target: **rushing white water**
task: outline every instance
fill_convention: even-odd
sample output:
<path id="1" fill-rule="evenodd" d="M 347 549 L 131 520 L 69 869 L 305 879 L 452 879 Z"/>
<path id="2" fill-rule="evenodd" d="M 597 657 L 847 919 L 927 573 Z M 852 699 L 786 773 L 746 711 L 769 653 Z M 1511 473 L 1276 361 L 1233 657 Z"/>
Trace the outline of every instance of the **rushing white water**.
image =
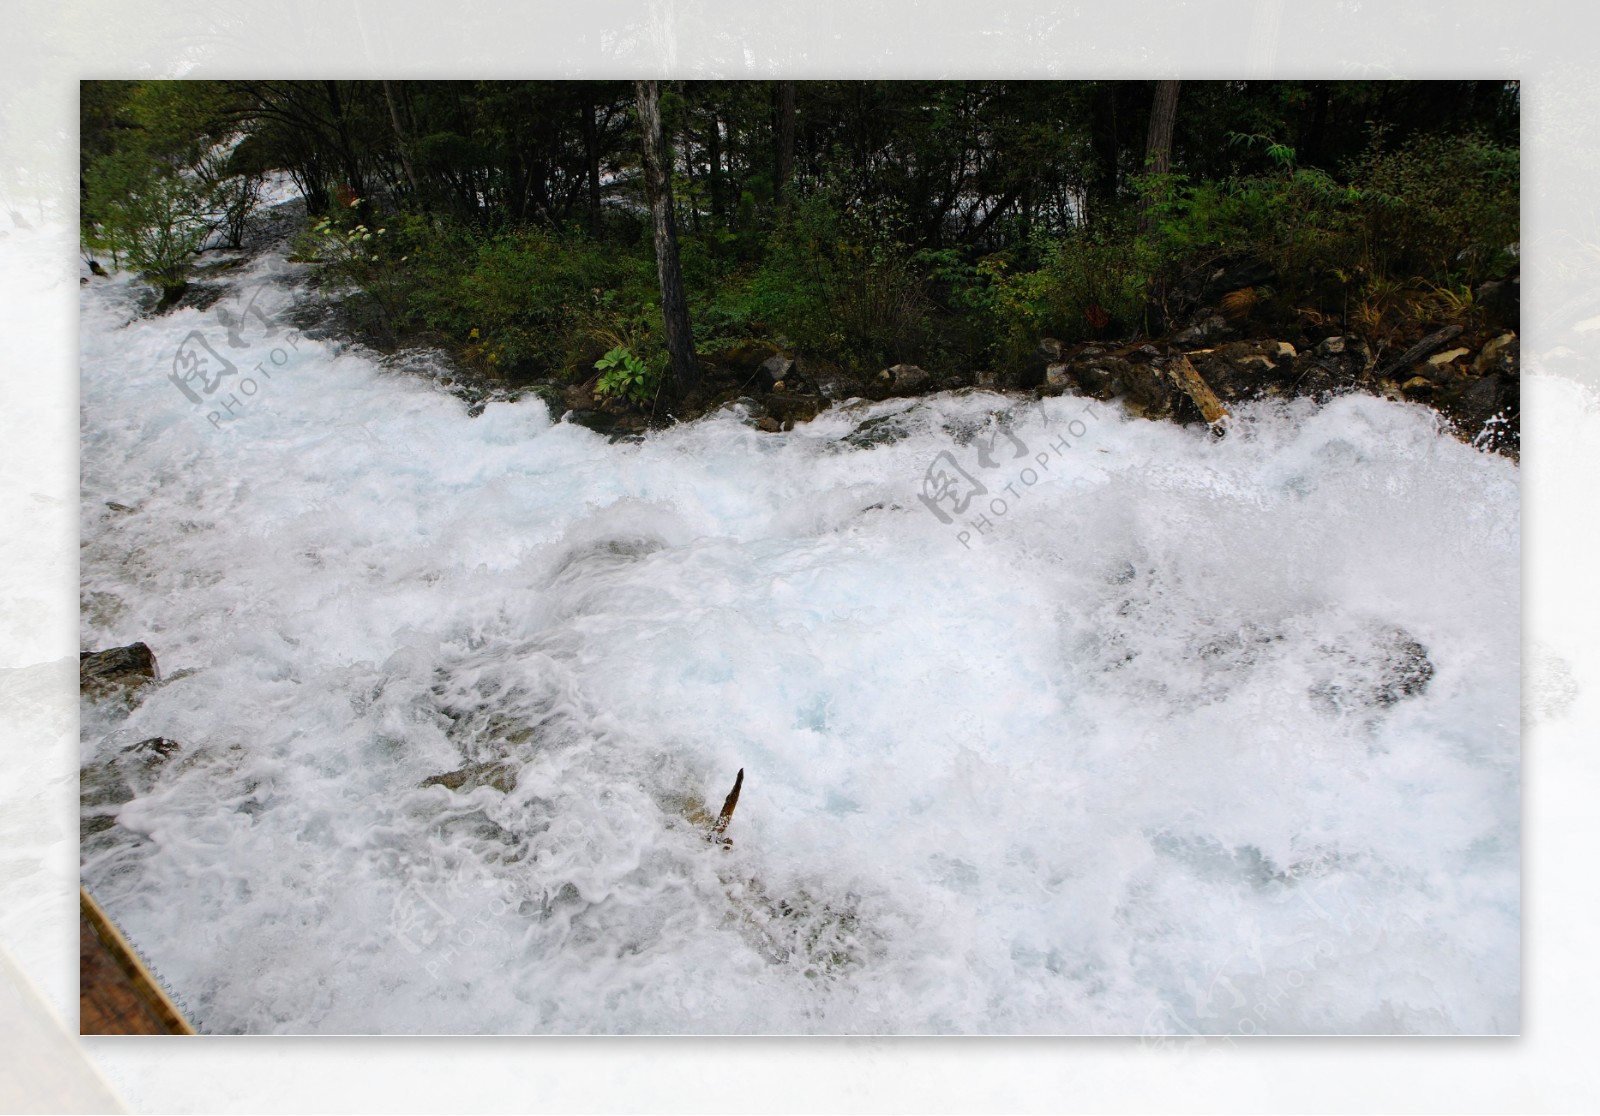
<path id="1" fill-rule="evenodd" d="M 451 395 L 328 342 L 291 336 L 282 316 L 299 278 L 278 256 L 261 258 L 239 282 L 241 301 L 137 319 L 128 282 L 96 282 L 82 294 L 83 647 L 149 642 L 167 680 L 131 712 L 84 706 L 83 763 L 117 765 L 134 794 L 85 845 L 83 877 L 209 1032 L 989 1032 L 1004 1033 L 1509 1032 L 1519 1027 L 1518 477 L 1516 466 L 1440 434 L 1426 410 L 1365 397 L 1244 407 L 1226 440 L 1067 397 L 1026 403 L 982 392 L 835 410 L 789 434 L 760 434 L 726 413 L 621 445 L 549 417 L 541 401 L 493 404 L 475 419 Z M 947 525 L 918 499 L 926 471 L 942 453 L 990 490 Z M 727 849 L 709 843 L 692 817 L 717 808 L 740 767 L 747 775 Z M 212 347 L 192 403 L 168 375 L 193 330 Z M 504 759 L 484 786 L 419 786 L 429 776 Z M 120 749 L 158 735 L 181 745 L 166 762 L 137 763 Z M 238 313 L 260 277 L 259 316 Z M 220 356 L 237 368 L 207 395 Z"/>

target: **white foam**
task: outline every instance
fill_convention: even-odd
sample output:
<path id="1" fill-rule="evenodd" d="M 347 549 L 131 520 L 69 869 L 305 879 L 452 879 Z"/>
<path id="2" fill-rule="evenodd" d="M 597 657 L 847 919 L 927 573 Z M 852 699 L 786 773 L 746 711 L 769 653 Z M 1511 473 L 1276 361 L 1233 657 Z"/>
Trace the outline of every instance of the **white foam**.
<path id="1" fill-rule="evenodd" d="M 1366 397 L 1245 407 L 1227 440 L 1063 398 L 1023 404 L 979 393 L 835 412 L 788 435 L 761 435 L 723 414 L 621 445 L 550 419 L 539 401 L 491 405 L 475 419 L 454 398 L 323 340 L 252 337 L 233 351 L 213 310 L 131 321 L 131 286 L 119 279 L 83 291 L 83 644 L 96 648 L 145 639 L 172 675 L 126 722 L 85 715 L 85 762 L 156 734 L 184 744 L 86 853 L 85 878 L 208 1030 L 266 1032 L 1511 1032 L 1518 1026 L 1518 476 L 1515 466 L 1441 435 L 1425 410 Z M 280 350 L 233 417 L 213 423 L 167 379 L 177 347 L 196 328 L 239 368 L 226 390 Z M 948 526 L 917 501 L 926 468 L 944 450 L 991 491 Z M 715 808 L 741 766 L 747 777 L 727 852 L 705 842 L 684 815 L 694 797 Z M 514 791 L 419 789 L 426 777 L 507 755 L 520 774 Z M 300 277 L 270 256 L 254 265 L 268 316 L 282 314 Z M 1421 692 L 1378 700 L 1404 666 L 1403 639 L 1421 644 L 1434 671 Z M 1002 436 L 986 471 L 965 437 L 1007 407 L 1025 458 Z M 840 448 L 863 417 L 900 414 L 904 437 L 869 449 Z M 1000 497 L 982 532 L 967 522 Z"/>

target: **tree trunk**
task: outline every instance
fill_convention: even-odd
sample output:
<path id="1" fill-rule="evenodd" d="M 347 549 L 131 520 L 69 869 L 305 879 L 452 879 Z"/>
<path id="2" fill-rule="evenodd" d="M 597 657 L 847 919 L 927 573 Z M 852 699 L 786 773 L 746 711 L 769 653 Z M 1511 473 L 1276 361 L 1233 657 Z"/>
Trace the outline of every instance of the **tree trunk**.
<path id="1" fill-rule="evenodd" d="M 654 81 L 636 81 L 635 86 L 642 141 L 646 193 L 651 213 L 661 293 L 665 343 L 669 354 L 671 375 L 679 392 L 695 387 L 699 379 L 678 250 L 668 163 L 665 158 L 660 111 L 658 83 Z"/>
<path id="2" fill-rule="evenodd" d="M 722 152 L 719 119 L 713 107 L 709 120 L 709 128 L 707 133 L 708 158 L 710 166 L 709 181 L 710 205 L 713 216 L 720 219 L 724 214 Z"/>
<path id="3" fill-rule="evenodd" d="M 792 174 L 795 145 L 795 81 L 778 81 L 777 89 L 776 161 L 774 184 L 774 201 L 781 205 L 784 199 L 784 192 Z"/>
<path id="4" fill-rule="evenodd" d="M 351 140 L 347 124 L 345 107 L 336 81 L 326 80 L 322 83 L 329 101 L 338 141 L 340 159 L 343 164 L 348 188 L 359 198 L 366 200 L 366 187 L 362 171 Z"/>
<path id="5" fill-rule="evenodd" d="M 1170 172 L 1170 160 L 1174 122 L 1180 82 L 1175 80 L 1157 81 L 1150 119 L 1146 147 L 1145 168 L 1147 173 L 1166 174 Z"/>
<path id="6" fill-rule="evenodd" d="M 1157 81 L 1150 117 L 1145 156 L 1144 173 L 1148 175 L 1164 176 L 1170 173 L 1170 162 L 1172 139 L 1180 82 L 1175 80 Z M 1142 232 L 1148 230 L 1150 197 L 1147 193 L 1140 205 L 1139 227 Z"/>
<path id="7" fill-rule="evenodd" d="M 420 203 L 420 195 L 409 152 L 409 142 L 401 123 L 390 82 L 386 80 L 382 84 L 386 103 L 394 132 L 402 166 L 412 197 Z"/>
<path id="8" fill-rule="evenodd" d="M 601 216 L 600 152 L 595 100 L 592 90 L 586 90 L 583 109 L 583 132 L 586 160 L 586 173 L 588 193 L 588 222 L 591 235 L 599 231 Z"/>

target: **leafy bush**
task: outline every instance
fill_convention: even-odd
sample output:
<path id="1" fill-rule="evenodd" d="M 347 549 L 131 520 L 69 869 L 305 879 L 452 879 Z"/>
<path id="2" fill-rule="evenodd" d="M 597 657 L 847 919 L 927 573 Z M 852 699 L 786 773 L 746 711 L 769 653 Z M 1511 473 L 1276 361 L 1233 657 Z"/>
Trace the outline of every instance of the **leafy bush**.
<path id="1" fill-rule="evenodd" d="M 637 325 L 655 295 L 653 260 L 584 238 L 531 227 L 487 234 L 449 222 L 404 216 L 394 222 L 395 234 L 379 261 L 387 278 L 370 277 L 361 284 L 379 303 L 393 306 L 381 316 L 394 318 L 395 334 L 429 331 L 461 347 L 471 363 L 484 373 L 516 377 L 575 374 L 623 336 L 643 352 L 651 345 Z"/>
<path id="2" fill-rule="evenodd" d="M 191 258 L 201 249 L 213 229 L 208 217 L 211 208 L 197 185 L 173 168 L 151 159 L 139 150 L 124 150 L 104 157 L 92 164 L 85 177 L 83 242 L 91 249 L 108 252 L 118 267 L 124 263 L 168 294 L 181 289 L 186 284 Z"/>
<path id="3" fill-rule="evenodd" d="M 931 307 L 924 281 L 909 252 L 881 226 L 874 228 L 864 215 L 847 213 L 828 198 L 814 195 L 795 202 L 768 241 L 766 257 L 750 280 L 747 293 L 750 318 L 771 331 L 782 342 L 857 367 L 874 367 L 923 354 L 936 347 L 930 320 Z"/>
<path id="4" fill-rule="evenodd" d="M 1392 152 L 1384 151 L 1379 138 L 1371 150 L 1349 168 L 1361 191 L 1363 219 L 1374 271 L 1394 275 L 1419 276 L 1436 285 L 1474 284 L 1509 269 L 1519 237 L 1519 154 L 1516 148 L 1500 145 L 1478 136 L 1422 136 Z"/>
<path id="5" fill-rule="evenodd" d="M 1031 269 L 1014 269 L 1009 256 L 999 253 L 980 262 L 976 269 L 987 285 L 979 299 L 992 319 L 1001 341 L 995 357 L 1003 364 L 1013 364 L 1031 352 L 1041 335 L 1076 337 L 1112 330 L 1126 331 L 1139 325 L 1146 274 L 1141 268 L 1130 223 L 1106 220 L 1091 227 L 1077 226 L 1063 236 L 1043 240 L 1032 248 L 1039 265 Z"/>
<path id="6" fill-rule="evenodd" d="M 636 404 L 646 403 L 657 393 L 664 379 L 664 365 L 659 362 L 652 367 L 625 346 L 616 346 L 595 362 L 594 368 L 602 373 L 595 390 L 599 396 L 625 399 Z"/>

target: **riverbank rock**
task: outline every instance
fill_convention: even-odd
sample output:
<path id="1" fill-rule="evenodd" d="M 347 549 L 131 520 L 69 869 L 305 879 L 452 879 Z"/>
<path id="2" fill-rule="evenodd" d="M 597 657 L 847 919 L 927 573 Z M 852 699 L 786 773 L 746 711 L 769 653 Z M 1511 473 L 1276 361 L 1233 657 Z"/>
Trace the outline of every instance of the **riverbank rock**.
<path id="1" fill-rule="evenodd" d="M 118 695 L 131 704 L 136 701 L 135 695 L 144 686 L 160 679 L 155 655 L 145 643 L 138 643 L 96 652 L 80 652 L 80 692 L 83 697 L 98 700 Z"/>
<path id="2" fill-rule="evenodd" d="M 602 410 L 586 408 L 571 410 L 564 415 L 562 421 L 583 427 L 597 433 L 610 433 L 617 425 L 619 416 Z"/>
<path id="3" fill-rule="evenodd" d="M 1275 341 L 1239 341 L 1186 353 L 1196 369 L 1219 398 L 1227 402 L 1247 401 L 1266 395 L 1281 394 L 1292 374 L 1295 360 L 1299 355 L 1292 343 Z"/>
<path id="4" fill-rule="evenodd" d="M 1216 314 L 1211 314 L 1203 317 L 1197 322 L 1175 334 L 1172 339 L 1174 344 L 1184 346 L 1203 345 L 1222 339 L 1233 332 L 1224 318 Z"/>
<path id="5" fill-rule="evenodd" d="M 1310 350 L 1297 356 L 1293 362 L 1287 392 L 1294 395 L 1325 396 L 1332 393 L 1353 389 L 1364 384 L 1375 383 L 1372 351 L 1363 338 L 1353 334 L 1327 336 Z"/>
<path id="6" fill-rule="evenodd" d="M 776 384 L 782 382 L 794 372 L 795 366 L 795 360 L 780 353 L 767 358 L 760 366 L 759 370 L 769 384 Z"/>
<path id="7" fill-rule="evenodd" d="M 809 421 L 829 405 L 820 394 L 783 392 L 770 395 L 765 401 L 766 414 L 784 430 L 792 429 L 796 423 Z"/>
<path id="8" fill-rule="evenodd" d="M 932 378 L 930 373 L 916 365 L 902 363 L 894 365 L 879 372 L 876 379 L 880 389 L 887 395 L 906 395 L 915 394 L 928 387 Z"/>
<path id="9" fill-rule="evenodd" d="M 1486 281 L 1473 291 L 1474 303 L 1482 312 L 1489 323 L 1498 328 L 1518 328 L 1520 320 L 1520 270 L 1514 270 L 1505 278 Z"/>
<path id="10" fill-rule="evenodd" d="M 1409 370 L 1412 375 L 1427 375 L 1427 369 L 1421 366 L 1435 353 L 1463 333 L 1463 327 L 1458 324 L 1451 324 L 1424 337 L 1394 359 L 1385 362 L 1383 369 L 1385 374 L 1404 374 Z"/>

